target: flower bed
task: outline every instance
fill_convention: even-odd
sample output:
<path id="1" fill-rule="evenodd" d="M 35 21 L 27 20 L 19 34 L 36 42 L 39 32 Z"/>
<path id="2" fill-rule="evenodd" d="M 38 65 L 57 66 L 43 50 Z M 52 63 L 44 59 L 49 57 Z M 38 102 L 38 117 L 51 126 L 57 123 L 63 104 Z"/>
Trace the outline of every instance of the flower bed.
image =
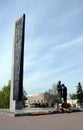
<path id="1" fill-rule="evenodd" d="M 46 115 L 48 113 L 44 112 L 32 112 L 33 117 L 34 116 L 39 115 Z"/>

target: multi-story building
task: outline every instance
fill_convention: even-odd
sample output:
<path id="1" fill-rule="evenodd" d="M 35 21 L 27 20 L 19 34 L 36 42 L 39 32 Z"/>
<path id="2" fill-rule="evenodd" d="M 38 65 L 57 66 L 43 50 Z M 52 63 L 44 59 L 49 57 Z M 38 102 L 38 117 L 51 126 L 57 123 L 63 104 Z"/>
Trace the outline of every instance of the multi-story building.
<path id="1" fill-rule="evenodd" d="M 45 102 L 44 93 L 38 93 L 40 94 L 35 94 L 29 95 L 27 96 L 28 100 L 28 103 L 41 103 Z"/>

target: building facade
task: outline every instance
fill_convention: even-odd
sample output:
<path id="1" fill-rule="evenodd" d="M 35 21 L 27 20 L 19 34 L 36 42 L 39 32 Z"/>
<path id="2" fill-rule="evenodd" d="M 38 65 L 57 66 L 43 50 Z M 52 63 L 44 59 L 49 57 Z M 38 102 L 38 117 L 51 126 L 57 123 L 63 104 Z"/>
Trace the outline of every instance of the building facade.
<path id="1" fill-rule="evenodd" d="M 41 103 L 45 102 L 44 93 L 38 93 L 40 94 L 35 94 L 29 95 L 27 96 L 28 100 L 28 102 L 29 104 L 34 103 Z"/>

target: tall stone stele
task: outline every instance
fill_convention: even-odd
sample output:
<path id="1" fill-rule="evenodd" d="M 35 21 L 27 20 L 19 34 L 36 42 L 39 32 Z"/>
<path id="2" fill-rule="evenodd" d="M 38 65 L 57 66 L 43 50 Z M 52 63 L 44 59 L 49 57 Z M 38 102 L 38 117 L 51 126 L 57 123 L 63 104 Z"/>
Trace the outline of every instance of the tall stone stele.
<path id="1" fill-rule="evenodd" d="M 11 81 L 10 96 L 10 110 L 13 110 L 22 109 L 22 102 L 23 86 L 23 67 L 24 51 L 24 40 L 25 24 L 25 14 L 23 14 L 23 16 L 19 19 L 16 21 L 15 26 L 15 34 L 13 48 L 12 63 L 12 74 Z"/>

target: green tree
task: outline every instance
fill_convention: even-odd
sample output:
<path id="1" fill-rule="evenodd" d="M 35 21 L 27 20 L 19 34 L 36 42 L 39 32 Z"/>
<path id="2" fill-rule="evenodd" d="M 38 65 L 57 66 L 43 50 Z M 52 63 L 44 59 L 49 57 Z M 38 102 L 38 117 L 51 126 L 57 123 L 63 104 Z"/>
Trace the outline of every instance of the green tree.
<path id="1" fill-rule="evenodd" d="M 83 93 L 82 86 L 80 82 L 78 82 L 77 89 L 77 99 L 79 104 L 81 105 L 83 102 Z"/>
<path id="2" fill-rule="evenodd" d="M 27 94 L 25 90 L 23 90 L 23 95 L 22 102 L 24 108 L 25 106 L 25 100 L 27 100 Z"/>
<path id="3" fill-rule="evenodd" d="M 10 89 L 11 81 L 9 79 L 8 85 L 5 85 L 0 92 L 0 108 L 9 108 L 10 100 Z M 25 90 L 23 90 L 23 99 L 22 102 L 24 107 L 25 101 L 27 99 L 26 96 L 27 94 Z"/>
<path id="4" fill-rule="evenodd" d="M 10 80 L 7 86 L 5 85 L 0 92 L 0 108 L 9 108 L 10 98 Z"/>

